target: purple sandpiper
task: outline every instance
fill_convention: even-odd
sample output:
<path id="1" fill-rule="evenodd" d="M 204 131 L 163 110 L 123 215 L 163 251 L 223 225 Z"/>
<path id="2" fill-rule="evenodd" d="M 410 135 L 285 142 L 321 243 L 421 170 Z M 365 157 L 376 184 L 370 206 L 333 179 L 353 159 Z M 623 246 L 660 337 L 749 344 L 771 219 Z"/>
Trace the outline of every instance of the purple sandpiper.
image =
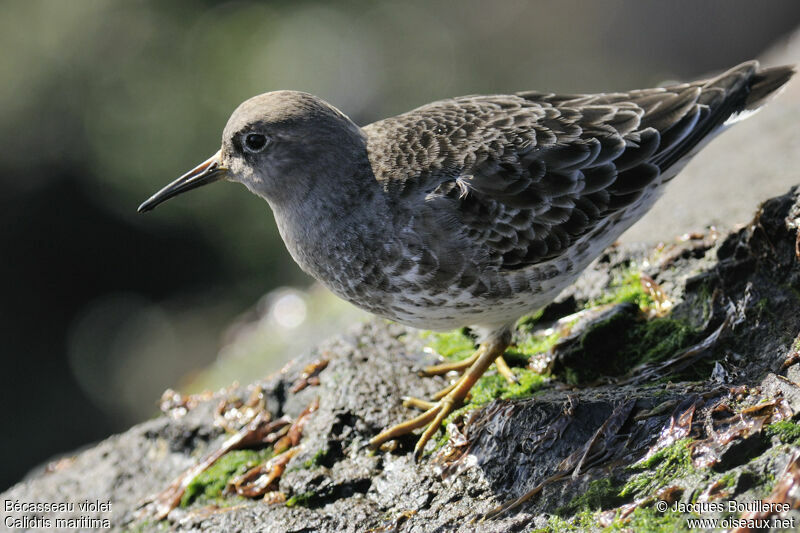
<path id="1" fill-rule="evenodd" d="M 464 401 L 473 385 L 493 362 L 507 371 L 502 355 L 510 342 L 511 327 L 518 318 L 551 302 L 586 266 L 653 205 L 666 185 L 713 136 L 763 105 L 795 72 L 788 66 L 762 69 L 752 60 L 710 79 L 666 87 L 605 94 L 575 95 L 529 92 L 504 95 L 469 96 L 438 101 L 397 116 L 359 127 L 338 109 L 310 94 L 292 91 L 271 92 L 248 99 L 234 111 L 223 131 L 221 149 L 206 161 L 163 188 L 139 207 L 143 212 L 180 193 L 224 178 L 242 184 L 269 203 L 286 246 L 299 266 L 344 299 L 372 313 L 418 328 L 441 330 L 470 326 L 482 334 L 476 354 L 462 362 L 427 368 L 428 374 L 462 371 L 461 379 L 428 402 L 415 400 L 425 413 L 376 435 L 370 442 L 373 447 L 426 426 L 414 449 L 416 458 L 447 415 Z"/>

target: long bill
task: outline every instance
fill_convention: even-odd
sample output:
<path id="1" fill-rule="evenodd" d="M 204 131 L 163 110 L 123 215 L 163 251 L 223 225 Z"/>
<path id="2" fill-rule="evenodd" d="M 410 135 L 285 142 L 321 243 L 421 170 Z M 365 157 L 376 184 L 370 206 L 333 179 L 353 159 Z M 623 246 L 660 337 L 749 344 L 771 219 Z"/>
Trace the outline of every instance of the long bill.
<path id="1" fill-rule="evenodd" d="M 227 169 L 221 166 L 221 152 L 219 151 L 208 159 L 163 188 L 153 195 L 139 206 L 138 212 L 143 212 L 150 211 L 163 202 L 173 197 L 190 190 L 218 181 L 224 177 Z"/>

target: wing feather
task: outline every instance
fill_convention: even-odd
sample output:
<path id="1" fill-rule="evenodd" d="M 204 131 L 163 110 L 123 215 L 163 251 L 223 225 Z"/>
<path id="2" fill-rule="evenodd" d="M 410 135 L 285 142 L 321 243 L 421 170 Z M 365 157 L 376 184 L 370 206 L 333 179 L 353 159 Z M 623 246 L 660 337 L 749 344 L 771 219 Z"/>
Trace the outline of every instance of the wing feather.
<path id="1" fill-rule="evenodd" d="M 605 230 L 610 219 L 637 204 L 647 189 L 661 182 L 671 166 L 690 155 L 704 138 L 719 129 L 730 116 L 752 104 L 747 96 L 753 82 L 768 86 L 755 63 L 745 63 L 714 79 L 662 88 L 594 95 L 561 95 L 531 92 L 502 96 L 474 96 L 436 102 L 410 112 L 366 127 L 373 169 L 390 196 L 425 195 L 425 208 L 405 218 L 427 226 L 436 226 L 458 236 L 441 243 L 427 241 L 426 246 L 442 255 L 459 256 L 501 270 L 520 269 L 563 255 L 577 240 Z M 454 241 L 462 247 L 458 250 L 448 249 Z"/>

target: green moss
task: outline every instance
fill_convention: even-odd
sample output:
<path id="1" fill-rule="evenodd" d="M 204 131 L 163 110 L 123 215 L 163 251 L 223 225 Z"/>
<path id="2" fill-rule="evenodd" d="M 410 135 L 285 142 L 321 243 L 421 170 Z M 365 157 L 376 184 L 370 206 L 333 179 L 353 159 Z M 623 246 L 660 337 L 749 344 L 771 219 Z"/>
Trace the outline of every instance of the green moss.
<path id="1" fill-rule="evenodd" d="M 702 283 L 698 288 L 695 295 L 686 294 L 687 301 L 691 300 L 692 304 L 690 305 L 695 305 L 694 302 L 699 302 L 702 310 L 702 318 L 701 323 L 707 323 L 713 312 L 714 291 L 709 283 Z"/>
<path id="2" fill-rule="evenodd" d="M 583 511 L 595 511 L 612 508 L 624 502 L 624 499 L 620 497 L 620 487 L 613 484 L 610 478 L 606 478 L 591 481 L 585 491 L 575 497 L 566 505 L 560 508 L 555 511 L 557 515 L 564 516 L 574 515 Z"/>
<path id="3" fill-rule="evenodd" d="M 444 431 L 438 431 L 435 437 L 435 443 L 429 452 L 423 452 L 427 455 L 433 454 L 439 450 L 443 447 L 449 442 L 450 438 L 449 432 L 446 429 L 446 425 L 453 418 L 454 412 L 447 418 L 443 424 Z"/>
<path id="4" fill-rule="evenodd" d="M 470 399 L 463 407 L 451 413 L 445 421 L 445 425 L 458 416 L 488 403 L 496 399 L 514 399 L 527 397 L 542 388 L 549 378 L 532 370 L 519 367 L 527 364 L 530 356 L 550 349 L 558 340 L 558 332 L 550 335 L 530 335 L 517 346 L 505 352 L 504 357 L 509 364 L 518 365 L 511 369 L 517 379 L 517 383 L 511 384 L 502 376 L 496 373 L 490 373 L 482 376 L 470 391 Z M 444 357 L 453 360 L 461 360 L 473 354 L 476 348 L 473 341 L 463 329 L 444 333 L 424 332 L 428 347 Z M 535 321 L 542 314 L 539 312 L 522 320 Z M 447 435 L 442 435 L 437 448 L 447 442 Z"/>
<path id="5" fill-rule="evenodd" d="M 642 287 L 641 280 L 641 272 L 633 265 L 613 279 L 607 291 L 598 299 L 588 302 L 586 306 L 588 308 L 611 303 L 623 303 L 628 302 L 636 304 L 642 309 L 647 309 L 654 306 L 655 302 L 648 292 Z"/>
<path id="6" fill-rule="evenodd" d="M 469 403 L 477 406 L 485 404 L 495 399 L 514 399 L 528 397 L 540 389 L 546 383 L 547 378 L 533 371 L 525 369 L 513 368 L 512 370 L 517 379 L 517 383 L 511 384 L 502 376 L 498 374 L 493 374 L 482 377 L 473 388 L 471 392 L 472 397 Z"/>
<path id="7" fill-rule="evenodd" d="M 568 383 L 578 384 L 591 382 L 602 376 L 624 375 L 637 365 L 668 360 L 696 342 L 700 333 L 686 322 L 667 317 L 660 317 L 649 320 L 643 320 L 628 313 L 618 313 L 596 324 L 581 337 L 579 344 L 572 353 L 566 354 L 563 358 L 564 370 L 560 370 Z"/>
<path id="8" fill-rule="evenodd" d="M 584 531 L 580 526 L 575 524 L 571 521 L 566 520 L 556 515 L 550 516 L 546 527 L 533 530 L 529 533 L 562 533 Z"/>
<path id="9" fill-rule="evenodd" d="M 638 364 L 665 360 L 694 343 L 697 336 L 697 331 L 685 322 L 664 317 L 653 319 L 635 326 L 630 332 L 628 336 L 627 352 Z"/>
<path id="10" fill-rule="evenodd" d="M 775 474 L 767 471 L 755 476 L 756 481 L 757 493 L 759 497 L 763 498 L 772 493 L 777 482 L 777 478 Z"/>
<path id="11" fill-rule="evenodd" d="M 443 357 L 454 361 L 463 360 L 474 354 L 476 347 L 474 339 L 467 334 L 465 329 L 441 333 L 428 331 L 423 333 L 423 337 L 426 341 L 427 347 Z M 556 332 L 549 335 L 537 334 L 526 335 L 524 339 L 516 346 L 507 350 L 504 356 L 509 363 L 515 363 L 525 366 L 530 356 L 549 351 L 559 340 L 560 334 Z M 523 334 L 532 332 L 533 326 L 541 313 L 539 313 L 525 317 L 518 322 L 518 331 Z"/>
<path id="12" fill-rule="evenodd" d="M 285 503 L 286 507 L 306 506 L 318 495 L 312 491 L 310 492 L 296 494 L 290 497 Z"/>
<path id="13" fill-rule="evenodd" d="M 564 365 L 572 371 L 565 374 L 568 383 L 575 384 L 591 382 L 602 376 L 623 375 L 638 365 L 668 360 L 699 340 L 699 331 L 686 320 L 665 316 L 646 320 L 629 312 L 618 312 L 595 324 L 581 337 L 579 350 Z M 650 294 L 642 285 L 640 271 L 633 264 L 614 279 L 603 296 L 588 303 L 587 307 L 609 304 L 633 303 L 643 311 L 651 308 L 657 304 Z M 705 366 L 689 372 L 706 372 Z M 665 380 L 671 376 L 662 376 Z"/>
<path id="14" fill-rule="evenodd" d="M 512 347 L 507 349 L 504 353 L 503 357 L 508 365 L 514 367 L 524 367 L 529 364 L 531 355 L 523 352 L 516 347 Z"/>
<path id="15" fill-rule="evenodd" d="M 634 464 L 630 468 L 644 471 L 631 477 L 620 492 L 621 497 L 652 495 L 655 491 L 666 486 L 675 479 L 687 477 L 695 472 L 688 446 L 692 439 L 682 439 L 660 450 L 647 459 Z"/>
<path id="16" fill-rule="evenodd" d="M 448 359 L 459 361 L 465 359 L 472 355 L 476 349 L 474 340 L 466 334 L 466 330 L 462 329 L 443 333 L 429 331 L 423 332 L 423 336 L 427 342 L 427 346 L 438 354 Z"/>
<path id="17" fill-rule="evenodd" d="M 223 500 L 222 492 L 230 479 L 245 472 L 249 469 L 265 462 L 272 457 L 273 453 L 271 447 L 261 450 L 235 450 L 227 453 L 205 471 L 197 475 L 188 485 L 180 502 L 180 507 L 186 507 L 196 500 L 205 501 L 212 501 L 218 503 Z"/>
<path id="18" fill-rule="evenodd" d="M 573 368 L 568 367 L 563 370 L 563 378 L 565 382 L 569 385 L 577 386 L 583 381 L 580 373 Z"/>
<path id="19" fill-rule="evenodd" d="M 591 531 L 597 529 L 597 521 L 595 512 L 587 511 L 583 511 L 571 519 L 566 519 L 556 515 L 551 515 L 548 519 L 547 525 L 543 528 L 539 528 L 531 531 L 530 533 L 567 533 Z"/>
<path id="20" fill-rule="evenodd" d="M 799 423 L 787 420 L 783 420 L 769 425 L 765 430 L 765 434 L 768 438 L 777 437 L 782 443 L 796 446 L 800 446 L 800 425 Z"/>
<path id="21" fill-rule="evenodd" d="M 540 320 L 544 313 L 544 308 L 543 308 L 529 315 L 524 316 L 518 320 L 516 325 L 516 329 L 522 331 L 532 331 L 535 326 Z"/>
<path id="22" fill-rule="evenodd" d="M 506 391 L 500 396 L 504 399 L 512 399 L 528 397 L 532 395 L 546 384 L 548 380 L 548 376 L 543 375 L 530 370 L 523 369 L 519 369 L 514 372 L 517 378 L 518 382 L 512 385 L 509 384 Z"/>
<path id="23" fill-rule="evenodd" d="M 302 464 L 302 468 L 306 469 L 310 469 L 319 466 L 321 466 L 327 457 L 328 453 L 328 449 L 320 449 L 308 460 Z"/>
<path id="24" fill-rule="evenodd" d="M 736 484 L 738 476 L 737 472 L 728 472 L 713 480 L 714 483 L 719 483 L 721 487 L 728 488 L 733 488 Z"/>
<path id="25" fill-rule="evenodd" d="M 609 527 L 602 528 L 598 525 L 597 512 L 589 511 L 583 511 L 570 520 L 554 515 L 549 518 L 546 527 L 534 530 L 530 533 L 567 533 L 591 531 L 618 532 L 645 531 L 649 533 L 665 533 L 690 532 L 686 521 L 687 515 L 671 511 L 661 514 L 651 507 L 638 507 L 626 519 L 616 518 Z"/>
<path id="26" fill-rule="evenodd" d="M 668 511 L 662 514 L 658 512 L 652 507 L 637 507 L 625 520 L 617 519 L 608 527 L 602 531 L 615 532 L 645 531 L 649 533 L 664 533 L 687 532 L 691 531 L 688 526 L 687 521 L 687 515 L 672 511 Z"/>
<path id="27" fill-rule="evenodd" d="M 470 392 L 470 399 L 464 406 L 450 414 L 445 420 L 444 427 L 457 417 L 497 399 L 518 399 L 532 396 L 535 392 L 541 389 L 548 380 L 548 377 L 527 369 L 517 368 L 511 368 L 517 379 L 517 383 L 511 384 L 502 376 L 496 373 L 483 375 L 473 387 Z M 447 440 L 440 441 L 441 445 Z"/>
<path id="28" fill-rule="evenodd" d="M 551 350 L 562 336 L 558 331 L 556 331 L 549 335 L 537 334 L 528 336 L 521 341 L 516 347 L 516 350 L 528 358 L 531 356 L 541 353 L 545 353 Z"/>
<path id="29" fill-rule="evenodd" d="M 773 315 L 769 299 L 763 298 L 756 303 L 755 308 L 757 315 L 757 317 L 761 318 L 766 317 L 770 317 Z"/>

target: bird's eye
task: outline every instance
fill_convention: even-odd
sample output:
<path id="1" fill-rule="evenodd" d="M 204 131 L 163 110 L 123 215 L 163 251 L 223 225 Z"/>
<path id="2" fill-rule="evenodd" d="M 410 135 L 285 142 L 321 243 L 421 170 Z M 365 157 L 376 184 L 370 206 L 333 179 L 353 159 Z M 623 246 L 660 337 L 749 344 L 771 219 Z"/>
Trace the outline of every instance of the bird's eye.
<path id="1" fill-rule="evenodd" d="M 262 151 L 268 144 L 268 139 L 265 135 L 257 133 L 250 133 L 245 135 L 244 142 L 244 146 L 246 150 L 253 153 L 257 153 Z"/>

